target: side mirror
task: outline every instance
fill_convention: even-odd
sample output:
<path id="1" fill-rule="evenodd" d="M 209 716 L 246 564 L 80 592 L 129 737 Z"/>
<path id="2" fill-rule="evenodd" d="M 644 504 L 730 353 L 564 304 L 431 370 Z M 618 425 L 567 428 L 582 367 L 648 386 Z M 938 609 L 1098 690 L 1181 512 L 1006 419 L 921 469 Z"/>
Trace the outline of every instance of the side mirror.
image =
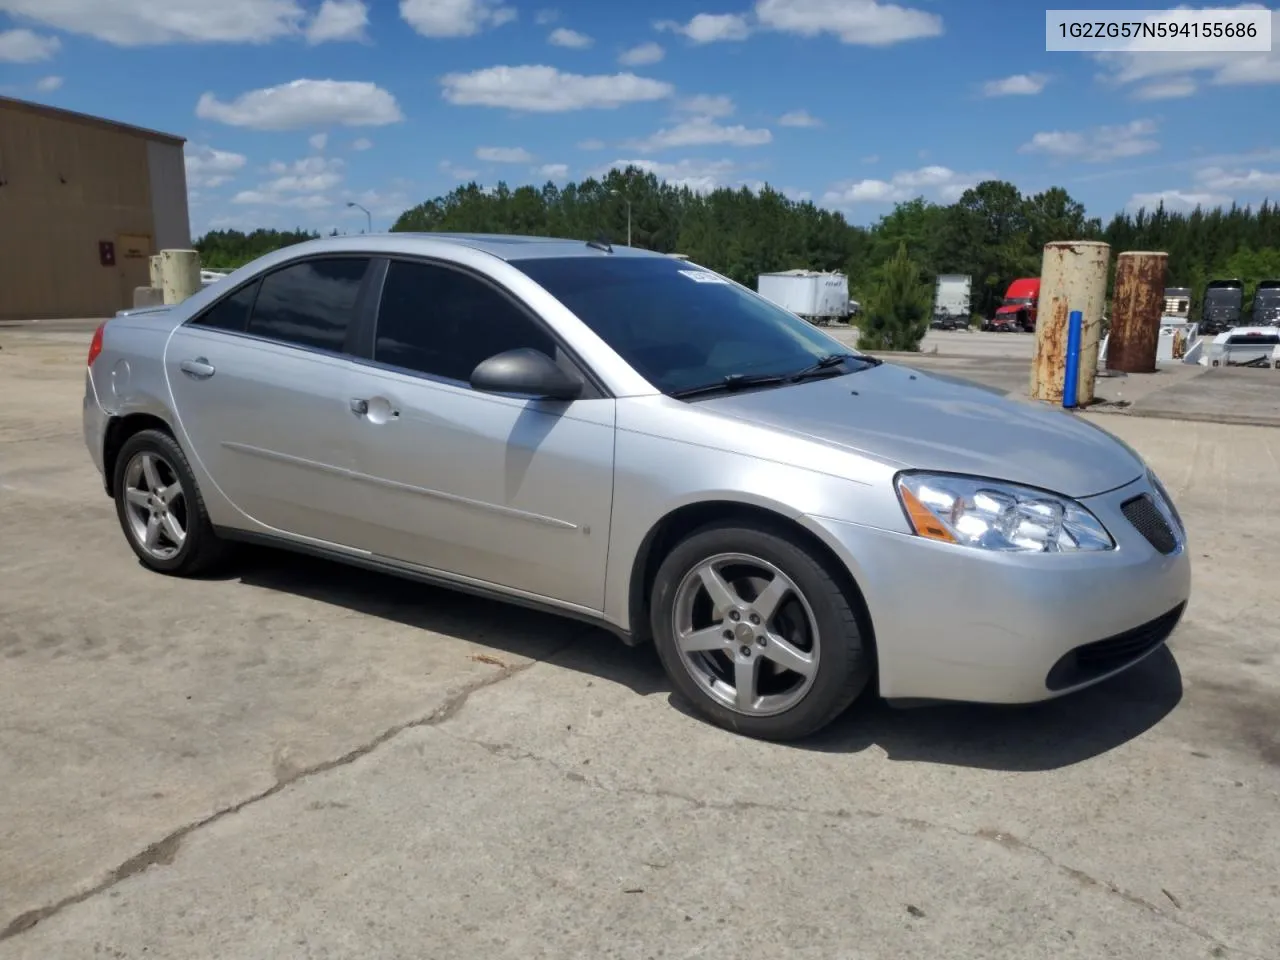
<path id="1" fill-rule="evenodd" d="M 567 401 L 577 399 L 583 391 L 583 383 L 570 377 L 546 354 L 532 348 L 519 348 L 494 355 L 483 361 L 472 372 L 470 383 L 474 389 L 487 392 L 523 395 L 544 399 Z"/>

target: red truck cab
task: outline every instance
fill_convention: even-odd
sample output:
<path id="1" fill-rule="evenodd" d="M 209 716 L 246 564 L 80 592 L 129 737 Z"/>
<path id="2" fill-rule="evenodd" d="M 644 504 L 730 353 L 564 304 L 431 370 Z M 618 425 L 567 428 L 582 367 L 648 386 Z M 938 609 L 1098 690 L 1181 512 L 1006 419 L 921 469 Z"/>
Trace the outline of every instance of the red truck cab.
<path id="1" fill-rule="evenodd" d="M 1016 330 L 1035 331 L 1041 280 L 1037 278 L 1021 278 L 1013 281 L 1009 286 L 992 322 L 993 329 L 1011 326 Z"/>

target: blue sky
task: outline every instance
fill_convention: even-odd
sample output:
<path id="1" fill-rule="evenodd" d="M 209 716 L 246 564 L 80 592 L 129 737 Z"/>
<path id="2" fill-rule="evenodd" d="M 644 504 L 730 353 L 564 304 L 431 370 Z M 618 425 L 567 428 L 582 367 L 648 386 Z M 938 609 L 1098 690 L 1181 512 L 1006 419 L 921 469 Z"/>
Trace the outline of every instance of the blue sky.
<path id="1" fill-rule="evenodd" d="M 372 210 L 375 229 L 386 229 L 399 211 L 474 177 L 484 184 L 578 180 L 628 160 L 695 188 L 767 182 L 868 223 L 912 195 L 947 202 L 982 177 L 1007 178 L 1026 192 L 1063 185 L 1097 217 L 1160 198 L 1175 207 L 1280 199 L 1280 49 L 1258 54 L 1094 54 L 1045 52 L 1044 8 L 1019 0 L 974 2 L 841 0 L 656 0 L 642 7 L 594 0 L 0 0 L 0 92 L 186 136 L 193 231 L 224 225 L 361 229 L 365 215 L 345 206 L 352 199 Z"/>

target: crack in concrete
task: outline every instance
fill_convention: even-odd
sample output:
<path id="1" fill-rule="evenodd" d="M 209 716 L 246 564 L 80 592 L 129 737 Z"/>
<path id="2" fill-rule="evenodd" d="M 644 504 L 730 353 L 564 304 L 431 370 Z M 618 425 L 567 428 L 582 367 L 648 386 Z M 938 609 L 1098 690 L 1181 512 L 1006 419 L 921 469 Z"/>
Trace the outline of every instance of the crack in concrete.
<path id="1" fill-rule="evenodd" d="M 516 676 L 539 664 L 552 662 L 587 634 L 576 633 L 566 642 L 542 657 L 514 666 L 506 666 L 465 686 L 445 699 L 441 705 L 425 716 L 393 726 L 369 741 L 338 757 L 290 772 L 268 788 L 199 820 L 182 826 L 118 865 L 100 882 L 48 905 L 27 911 L 13 918 L 0 932 L 0 942 L 24 933 L 50 917 L 99 895 L 123 881 L 144 871 L 154 865 L 168 865 L 174 862 L 184 840 L 193 833 L 276 795 L 294 783 L 349 765 L 373 752 L 406 731 L 446 723 L 460 712 L 472 694 Z"/>
<path id="2" fill-rule="evenodd" d="M 1224 956 L 1226 951 L 1251 960 L 1279 960 L 1227 944 L 1210 932 L 1163 909 L 1158 905 L 1107 880 L 1102 880 L 1082 870 L 1059 862 L 1049 852 L 1007 832 L 985 829 L 970 831 L 925 820 L 872 810 L 841 808 L 834 810 L 817 809 L 746 800 L 712 801 L 674 790 L 609 783 L 597 776 L 589 777 L 550 758 L 504 743 L 498 743 L 465 737 L 448 731 L 440 731 L 456 741 L 478 747 L 495 756 L 514 761 L 530 761 L 550 767 L 566 779 L 614 795 L 631 795 L 674 800 L 688 804 L 694 809 L 733 812 L 761 811 L 778 814 L 799 814 L 836 819 L 885 819 L 913 829 L 947 832 L 960 837 L 997 843 L 1006 848 L 1035 856 L 1080 885 L 1099 889 L 1181 928 L 1212 945 L 1216 956 Z"/>

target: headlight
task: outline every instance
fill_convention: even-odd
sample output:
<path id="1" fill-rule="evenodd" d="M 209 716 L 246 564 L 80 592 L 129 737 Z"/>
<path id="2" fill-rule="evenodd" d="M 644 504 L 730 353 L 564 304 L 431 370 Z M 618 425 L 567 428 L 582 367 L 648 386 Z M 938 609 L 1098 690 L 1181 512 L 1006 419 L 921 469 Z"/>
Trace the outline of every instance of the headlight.
<path id="1" fill-rule="evenodd" d="M 1076 501 L 1035 489 L 981 478 L 905 472 L 897 478 L 898 494 L 915 534 L 925 538 L 994 551 L 1034 553 L 1057 553 L 1113 550 L 1115 543 L 1096 517 Z"/>

